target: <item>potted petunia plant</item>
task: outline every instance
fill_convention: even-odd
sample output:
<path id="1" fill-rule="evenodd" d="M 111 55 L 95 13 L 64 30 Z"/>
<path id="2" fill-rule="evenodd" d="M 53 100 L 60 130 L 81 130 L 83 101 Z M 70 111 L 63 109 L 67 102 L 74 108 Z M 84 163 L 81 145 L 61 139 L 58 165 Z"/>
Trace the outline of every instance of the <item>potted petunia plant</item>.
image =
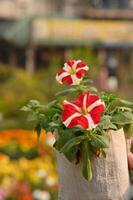
<path id="1" fill-rule="evenodd" d="M 36 126 L 36 130 L 39 138 L 42 129 L 53 132 L 55 139 L 54 147 L 57 151 L 59 170 L 59 199 L 62 200 L 80 199 L 85 200 L 89 199 L 92 200 L 94 199 L 99 200 L 118 199 L 128 200 L 129 196 L 123 192 L 115 193 L 116 189 L 121 190 L 119 184 L 123 179 L 119 178 L 119 183 L 116 183 L 115 178 L 119 176 L 123 175 L 123 171 L 118 165 L 122 166 L 121 161 L 115 164 L 111 164 L 117 162 L 117 158 L 125 159 L 124 154 L 126 150 L 122 145 L 126 138 L 130 138 L 133 133 L 133 101 L 124 100 L 105 92 L 98 92 L 96 88 L 92 86 L 92 81 L 88 77 L 88 72 L 89 68 L 82 60 L 69 60 L 57 74 L 56 79 L 58 83 L 66 85 L 68 88 L 55 94 L 53 101 L 46 105 L 41 105 L 37 100 L 31 100 L 27 105 L 23 107 L 23 111 L 28 111 L 30 115 L 30 119 L 34 121 Z M 114 156 L 116 147 L 120 147 L 119 156 Z M 124 182 L 127 191 L 128 189 L 128 171 L 126 176 L 126 183 Z M 111 184 L 113 189 L 108 189 L 107 184 Z M 80 197 L 82 193 L 84 193 L 84 197 Z M 97 188 L 98 194 L 94 193 Z M 127 162 L 124 166 L 127 168 Z M 89 180 L 91 182 L 87 182 L 85 179 Z M 104 191 L 108 191 L 106 195 Z M 62 192 L 64 196 L 62 198 Z"/>

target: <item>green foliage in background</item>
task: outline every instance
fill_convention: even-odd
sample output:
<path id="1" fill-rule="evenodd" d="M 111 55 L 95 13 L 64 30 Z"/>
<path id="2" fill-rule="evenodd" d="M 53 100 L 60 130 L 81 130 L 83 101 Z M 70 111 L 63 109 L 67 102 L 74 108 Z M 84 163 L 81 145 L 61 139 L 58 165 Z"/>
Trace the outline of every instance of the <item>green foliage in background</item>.
<path id="1" fill-rule="evenodd" d="M 0 111 L 4 113 L 4 116 L 9 117 L 16 117 L 19 115 L 18 110 L 19 112 L 19 107 L 30 98 L 36 97 L 38 99 L 44 99 L 45 101 L 45 96 L 43 93 L 42 87 L 37 79 L 38 78 L 28 76 L 23 70 L 17 69 L 16 68 L 10 70 L 10 76 L 4 80 L 1 84 L 0 97 L 1 95 L 0 102 Z M 1 67 L 0 66 L 0 70 L 4 67 L 6 68 L 9 73 L 9 68 L 5 66 Z M 39 91 L 38 89 L 39 86 Z"/>
<path id="2" fill-rule="evenodd" d="M 51 99 L 53 90 L 56 90 L 55 84 L 53 82 L 52 73 L 50 72 L 50 68 L 37 73 L 35 75 L 31 76 L 27 74 L 24 70 L 16 68 L 12 68 L 7 66 L 0 66 L 0 111 L 1 115 L 0 116 L 4 118 L 4 122 L 5 122 L 9 119 L 10 119 L 17 122 L 19 119 L 20 121 L 25 118 L 24 113 L 20 112 L 20 108 L 30 99 L 37 99 L 43 103 L 49 102 L 48 101 L 50 97 Z M 10 127 L 10 123 L 7 123 L 5 129 L 9 125 Z M 13 126 L 15 126 L 15 124 L 13 121 Z"/>

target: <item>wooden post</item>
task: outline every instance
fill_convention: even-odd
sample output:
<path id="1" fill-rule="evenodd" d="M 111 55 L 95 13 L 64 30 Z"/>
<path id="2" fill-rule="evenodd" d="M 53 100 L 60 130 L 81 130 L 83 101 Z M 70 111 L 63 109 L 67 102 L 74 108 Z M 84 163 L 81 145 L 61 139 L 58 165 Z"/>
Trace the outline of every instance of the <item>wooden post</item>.
<path id="1" fill-rule="evenodd" d="M 16 50 L 14 49 L 10 52 L 9 59 L 9 64 L 14 67 L 15 66 L 16 68 L 17 64 L 17 57 Z"/>
<path id="2" fill-rule="evenodd" d="M 133 80 L 133 49 L 131 49 L 131 56 L 130 60 L 129 73 L 131 81 Z"/>
<path id="3" fill-rule="evenodd" d="M 129 177 L 127 158 L 127 150 L 126 146 L 125 137 L 122 129 L 117 131 L 109 131 L 110 139 L 110 146 L 107 150 L 107 154 L 106 158 L 93 158 L 92 163 L 93 174 L 93 178 L 91 182 L 86 181 L 83 177 L 81 171 L 80 164 L 76 165 L 74 163 L 70 163 L 61 153 L 57 153 L 58 164 L 59 184 L 59 191 L 58 200 L 131 200 L 131 187 Z"/>
<path id="4" fill-rule="evenodd" d="M 35 68 L 35 49 L 33 45 L 29 45 L 26 50 L 26 69 L 27 73 L 31 74 L 30 75 L 34 74 Z"/>
<path id="5" fill-rule="evenodd" d="M 29 27 L 29 33 L 28 42 L 26 50 L 26 65 L 25 63 L 26 70 L 30 75 L 34 74 L 35 68 L 35 55 L 36 51 L 35 48 L 34 35 L 33 22 L 33 18 L 30 22 Z"/>

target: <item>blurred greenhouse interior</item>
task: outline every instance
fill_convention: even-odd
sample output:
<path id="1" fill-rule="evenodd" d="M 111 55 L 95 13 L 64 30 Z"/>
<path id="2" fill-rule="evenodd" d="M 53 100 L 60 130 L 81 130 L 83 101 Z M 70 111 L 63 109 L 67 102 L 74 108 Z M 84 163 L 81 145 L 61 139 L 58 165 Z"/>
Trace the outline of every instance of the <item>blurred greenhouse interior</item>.
<path id="1" fill-rule="evenodd" d="M 37 99 L 43 104 L 47 103 L 61 87 L 56 84 L 55 77 L 56 72 L 62 67 L 63 63 L 69 59 L 80 59 L 86 62 L 91 69 L 90 78 L 94 80 L 95 86 L 100 90 L 108 91 L 119 95 L 124 98 L 133 98 L 133 4 L 133 0 L 0 0 L 0 161 L 2 166 L 0 172 L 0 200 L 57 200 L 57 186 L 56 161 L 54 153 L 51 148 L 54 139 L 50 132 L 46 137 L 44 132 L 38 143 L 34 131 L 34 126 L 26 120 L 27 115 L 20 110 L 30 99 Z"/>

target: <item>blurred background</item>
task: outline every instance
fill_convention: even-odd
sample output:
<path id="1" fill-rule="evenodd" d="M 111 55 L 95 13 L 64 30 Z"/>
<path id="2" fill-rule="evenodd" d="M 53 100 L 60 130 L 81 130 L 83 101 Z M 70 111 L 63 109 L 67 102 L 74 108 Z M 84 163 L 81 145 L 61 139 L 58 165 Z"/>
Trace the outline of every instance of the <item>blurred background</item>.
<path id="1" fill-rule="evenodd" d="M 133 0 L 0 0 L 0 161 L 1 165 L 0 172 L 0 200 L 57 200 L 57 184 L 56 161 L 54 153 L 50 146 L 55 142 L 50 132 L 46 137 L 44 131 L 39 142 L 37 140 L 33 125 L 27 122 L 25 113 L 21 112 L 20 108 L 26 104 L 31 99 L 36 99 L 43 103 L 47 103 L 60 88 L 55 81 L 55 74 L 61 67 L 65 61 L 71 58 L 84 60 L 91 68 L 90 76 L 94 81 L 96 87 L 100 90 L 108 91 L 119 95 L 124 98 L 133 98 Z"/>

